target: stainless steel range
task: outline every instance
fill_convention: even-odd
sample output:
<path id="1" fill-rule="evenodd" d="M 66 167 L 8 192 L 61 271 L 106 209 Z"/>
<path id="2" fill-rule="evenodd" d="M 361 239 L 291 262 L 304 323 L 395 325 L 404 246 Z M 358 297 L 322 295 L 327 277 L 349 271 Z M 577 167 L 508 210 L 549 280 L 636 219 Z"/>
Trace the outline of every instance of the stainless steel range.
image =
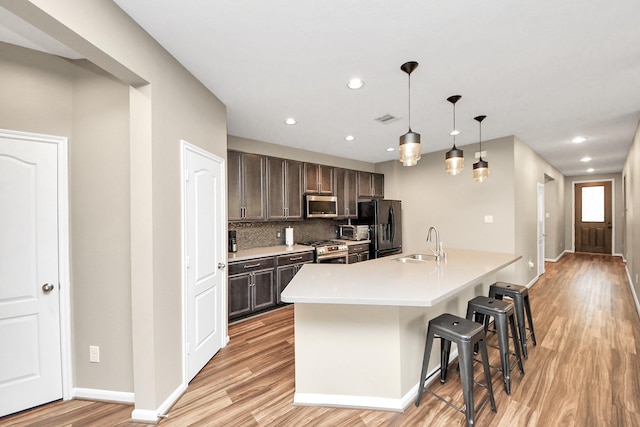
<path id="1" fill-rule="evenodd" d="M 348 257 L 348 246 L 342 242 L 330 240 L 318 240 L 320 241 L 302 242 L 300 244 L 311 246 L 315 248 L 315 263 L 323 263 L 346 264 Z"/>

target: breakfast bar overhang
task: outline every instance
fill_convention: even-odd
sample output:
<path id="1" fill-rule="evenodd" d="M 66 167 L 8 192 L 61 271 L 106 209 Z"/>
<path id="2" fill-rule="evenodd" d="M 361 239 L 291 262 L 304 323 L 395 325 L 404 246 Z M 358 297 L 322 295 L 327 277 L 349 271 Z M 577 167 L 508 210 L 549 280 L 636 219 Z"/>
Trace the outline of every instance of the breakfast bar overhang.
<path id="1" fill-rule="evenodd" d="M 420 261 L 401 255 L 348 265 L 320 264 L 307 264 L 298 273 L 282 293 L 282 301 L 294 304 L 295 348 L 295 387 L 294 404 L 375 409 L 379 410 L 402 411 L 416 397 L 428 320 L 446 312 L 464 316 L 468 300 L 478 295 L 486 295 L 490 285 L 495 282 L 497 272 L 521 259 L 520 255 L 454 249 L 450 249 L 445 259 Z M 433 352 L 430 370 L 437 367 L 440 358 Z M 452 358 L 458 353 L 452 349 Z"/>

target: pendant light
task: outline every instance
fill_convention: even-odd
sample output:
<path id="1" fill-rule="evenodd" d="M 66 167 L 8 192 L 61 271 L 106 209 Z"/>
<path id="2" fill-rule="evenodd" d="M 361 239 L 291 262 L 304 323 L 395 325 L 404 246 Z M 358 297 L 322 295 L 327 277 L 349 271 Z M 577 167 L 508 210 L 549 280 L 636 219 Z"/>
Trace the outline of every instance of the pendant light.
<path id="1" fill-rule="evenodd" d="M 421 157 L 420 150 L 420 134 L 416 133 L 411 130 L 411 105 L 410 101 L 411 97 L 410 78 L 411 73 L 419 66 L 418 62 L 412 61 L 404 63 L 400 68 L 403 72 L 407 73 L 409 84 L 409 98 L 409 129 L 407 133 L 399 137 L 399 160 L 402 162 L 403 166 L 414 166 Z"/>
<path id="2" fill-rule="evenodd" d="M 488 163 L 482 159 L 482 148 L 481 144 L 482 140 L 481 131 L 481 122 L 486 118 L 485 114 L 480 116 L 477 116 L 473 119 L 479 122 L 479 132 L 480 154 L 478 162 L 474 163 L 473 168 L 473 177 L 476 182 L 484 182 L 488 179 L 489 171 Z"/>
<path id="3" fill-rule="evenodd" d="M 448 174 L 453 175 L 457 175 L 461 173 L 464 167 L 464 163 L 463 150 L 457 148 L 455 144 L 455 136 L 460 133 L 456 130 L 455 113 L 455 105 L 461 98 L 460 94 L 448 97 L 446 100 L 453 104 L 453 129 L 451 133 L 453 137 L 453 148 L 445 154 L 445 168 Z"/>

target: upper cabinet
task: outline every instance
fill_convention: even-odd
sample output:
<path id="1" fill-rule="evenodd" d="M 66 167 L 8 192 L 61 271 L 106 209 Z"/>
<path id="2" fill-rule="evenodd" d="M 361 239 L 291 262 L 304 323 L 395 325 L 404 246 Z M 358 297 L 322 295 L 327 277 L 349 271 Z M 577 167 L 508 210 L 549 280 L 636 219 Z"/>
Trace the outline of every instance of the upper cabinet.
<path id="1" fill-rule="evenodd" d="M 334 168 L 327 166 L 309 163 L 305 163 L 304 166 L 305 186 L 304 193 L 327 194 L 332 194 L 333 190 L 333 174 Z"/>
<path id="2" fill-rule="evenodd" d="M 273 220 L 302 219 L 302 211 L 303 163 L 298 161 L 269 157 L 267 159 L 267 219 Z"/>
<path id="3" fill-rule="evenodd" d="M 338 199 L 338 218 L 358 218 L 357 206 L 358 192 L 357 194 L 358 178 L 358 172 L 354 170 L 335 168 L 334 171 L 334 194 Z"/>
<path id="4" fill-rule="evenodd" d="M 384 198 L 384 174 L 370 173 L 371 172 L 358 171 L 358 197 L 365 198 Z"/>
<path id="5" fill-rule="evenodd" d="M 227 161 L 228 167 L 228 217 L 229 221 L 243 221 L 266 220 L 265 203 L 265 191 L 266 161 L 265 156 L 232 151 L 228 151 Z"/>

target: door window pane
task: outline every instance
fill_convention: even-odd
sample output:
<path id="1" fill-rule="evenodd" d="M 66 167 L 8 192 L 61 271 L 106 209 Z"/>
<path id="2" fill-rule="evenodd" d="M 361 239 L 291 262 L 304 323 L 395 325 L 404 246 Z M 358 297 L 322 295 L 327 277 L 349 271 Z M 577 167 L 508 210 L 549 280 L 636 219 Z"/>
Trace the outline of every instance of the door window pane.
<path id="1" fill-rule="evenodd" d="M 604 222 L 604 186 L 582 187 L 582 222 Z"/>

